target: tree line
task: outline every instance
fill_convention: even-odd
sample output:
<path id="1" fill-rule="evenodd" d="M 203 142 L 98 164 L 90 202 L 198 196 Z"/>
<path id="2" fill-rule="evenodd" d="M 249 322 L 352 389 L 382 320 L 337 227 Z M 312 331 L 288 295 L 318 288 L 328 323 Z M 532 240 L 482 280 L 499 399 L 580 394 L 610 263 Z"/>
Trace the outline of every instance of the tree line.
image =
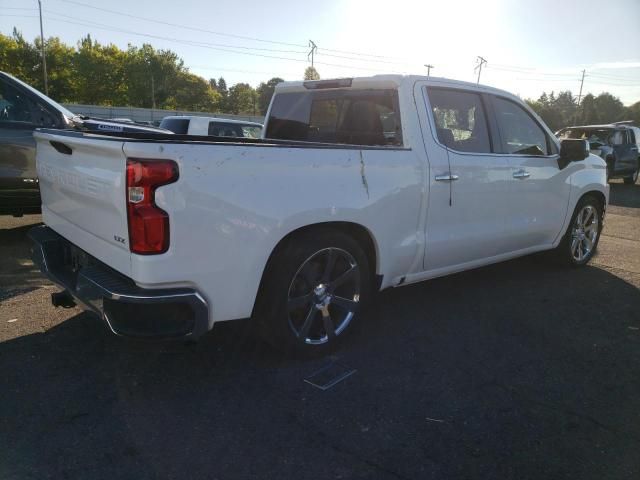
<path id="1" fill-rule="evenodd" d="M 130 106 L 134 107 L 260 115 L 265 115 L 275 86 L 284 79 L 274 77 L 255 88 L 247 83 L 238 83 L 229 87 L 223 77 L 207 80 L 190 72 L 179 55 L 169 50 L 156 49 L 147 43 L 140 47 L 129 45 L 127 49 L 123 50 L 111 44 L 103 45 L 88 35 L 75 46 L 66 45 L 56 37 L 45 39 L 45 46 L 49 96 L 59 102 L 111 106 Z M 15 28 L 11 36 L 0 34 L 0 70 L 11 74 L 44 92 L 40 39 L 29 43 Z"/>
<path id="2" fill-rule="evenodd" d="M 551 130 L 556 131 L 566 126 L 579 125 L 605 124 L 625 120 L 631 120 L 640 126 L 640 101 L 628 107 L 624 106 L 620 99 L 607 92 L 603 92 L 596 96 L 590 93 L 585 95 L 578 106 L 577 98 L 573 96 L 571 91 L 561 91 L 556 95 L 553 91 L 547 95 L 546 91 L 536 100 L 527 99 L 526 101 L 532 108 L 545 122 Z"/>
<path id="3" fill-rule="evenodd" d="M 229 87 L 223 77 L 207 80 L 190 72 L 179 55 L 169 50 L 156 49 L 148 43 L 140 47 L 129 45 L 125 51 L 111 44 L 104 45 L 87 35 L 74 46 L 67 45 L 55 36 L 45 40 L 45 47 L 48 78 L 49 96 L 61 103 L 74 103 L 111 106 L 130 106 L 134 107 L 261 115 L 265 114 L 275 87 L 283 79 L 274 77 L 255 88 L 247 83 L 238 83 Z M 576 99 L 569 90 L 557 93 L 543 93 L 537 100 L 527 99 L 528 103 L 554 131 L 568 125 L 608 123 L 621 120 L 633 120 L 640 125 L 640 101 L 626 108 L 617 97 L 605 92 L 597 96 L 586 94 L 578 107 Z M 29 43 L 15 28 L 11 36 L 0 34 L 0 70 L 10 73 L 44 92 L 40 39 Z M 320 79 L 320 75 L 314 67 L 308 67 L 302 76 L 306 80 Z"/>

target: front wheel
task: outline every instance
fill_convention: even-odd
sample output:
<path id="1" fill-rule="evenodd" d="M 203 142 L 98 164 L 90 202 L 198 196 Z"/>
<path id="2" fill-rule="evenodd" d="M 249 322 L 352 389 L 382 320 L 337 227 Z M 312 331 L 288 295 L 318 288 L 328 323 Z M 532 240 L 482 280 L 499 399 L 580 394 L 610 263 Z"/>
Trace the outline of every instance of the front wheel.
<path id="1" fill-rule="evenodd" d="M 624 177 L 624 183 L 627 184 L 635 184 L 637 181 L 639 176 L 640 170 L 640 160 L 637 165 L 634 173 L 628 176 Z"/>
<path id="2" fill-rule="evenodd" d="M 307 356 L 327 353 L 335 349 L 349 332 L 353 330 L 363 307 L 369 299 L 372 283 L 367 257 L 360 245 L 351 237 L 339 231 L 321 230 L 300 235 L 288 241 L 269 262 L 254 314 L 261 325 L 262 332 L 267 341 L 279 349 Z"/>
<path id="3" fill-rule="evenodd" d="M 595 253 L 599 241 L 602 228 L 603 214 L 603 206 L 597 198 L 591 195 L 585 195 L 578 203 L 572 217 L 570 225 L 561 242 L 556 249 L 556 254 L 561 262 L 573 266 L 582 266 L 588 263 Z"/>

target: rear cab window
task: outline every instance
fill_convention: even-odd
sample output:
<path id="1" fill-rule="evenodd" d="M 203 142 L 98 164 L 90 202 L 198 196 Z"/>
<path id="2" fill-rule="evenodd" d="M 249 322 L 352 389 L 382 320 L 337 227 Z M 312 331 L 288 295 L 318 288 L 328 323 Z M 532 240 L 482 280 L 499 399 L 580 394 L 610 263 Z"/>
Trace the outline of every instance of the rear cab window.
<path id="1" fill-rule="evenodd" d="M 397 91 L 392 89 L 372 90 L 329 90 L 302 92 L 283 92 L 275 95 L 267 124 L 266 138 L 315 142 L 333 144 L 401 147 L 403 144 Z"/>
<path id="2" fill-rule="evenodd" d="M 169 130 L 176 134 L 180 134 L 184 135 L 188 134 L 189 124 L 190 120 L 182 118 L 164 118 L 160 124 L 160 128 L 164 128 Z"/>

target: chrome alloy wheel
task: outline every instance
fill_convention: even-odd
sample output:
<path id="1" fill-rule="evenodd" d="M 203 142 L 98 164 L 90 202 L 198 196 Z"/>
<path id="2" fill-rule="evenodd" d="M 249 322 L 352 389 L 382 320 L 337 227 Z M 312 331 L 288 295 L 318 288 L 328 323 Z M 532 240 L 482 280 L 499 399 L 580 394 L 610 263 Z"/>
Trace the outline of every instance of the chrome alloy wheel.
<path id="1" fill-rule="evenodd" d="M 354 257 L 348 252 L 339 248 L 332 247 L 320 250 L 305 260 L 295 274 L 289 287 L 287 305 L 290 327 L 298 339 L 307 344 L 316 345 L 325 344 L 345 330 L 358 310 L 360 298 L 360 269 Z"/>
<path id="2" fill-rule="evenodd" d="M 573 257 L 577 262 L 581 262 L 591 255 L 599 233 L 599 214 L 595 207 L 591 205 L 585 205 L 579 212 L 575 218 L 574 225 L 572 226 L 571 241 L 571 253 Z"/>

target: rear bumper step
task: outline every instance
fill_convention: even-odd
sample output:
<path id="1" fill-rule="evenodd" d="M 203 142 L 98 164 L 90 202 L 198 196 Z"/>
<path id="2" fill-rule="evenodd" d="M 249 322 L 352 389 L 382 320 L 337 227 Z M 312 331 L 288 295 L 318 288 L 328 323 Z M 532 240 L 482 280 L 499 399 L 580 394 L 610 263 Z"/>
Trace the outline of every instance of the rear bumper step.
<path id="1" fill-rule="evenodd" d="M 80 249 L 48 227 L 40 226 L 30 229 L 29 236 L 33 243 L 32 250 L 32 260 L 47 277 L 64 289 L 79 303 L 105 320 L 112 332 L 122 336 L 141 338 L 184 338 L 195 339 L 208 331 L 208 305 L 197 291 L 187 288 L 157 289 L 142 289 L 130 279 L 115 271 Z"/>

